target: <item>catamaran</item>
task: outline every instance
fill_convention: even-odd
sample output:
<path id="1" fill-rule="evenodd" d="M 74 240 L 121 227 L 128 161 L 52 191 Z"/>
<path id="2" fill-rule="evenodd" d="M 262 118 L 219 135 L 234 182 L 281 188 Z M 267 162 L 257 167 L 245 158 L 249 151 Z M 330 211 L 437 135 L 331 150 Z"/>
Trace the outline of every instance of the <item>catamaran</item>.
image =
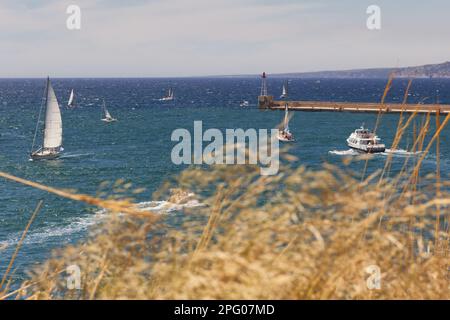
<path id="1" fill-rule="evenodd" d="M 285 107 L 285 115 L 283 125 L 283 127 L 280 131 L 279 129 L 278 138 L 279 140 L 285 142 L 292 142 L 294 141 L 294 137 L 292 133 L 290 132 L 289 127 L 289 114 L 288 105 L 286 102 Z"/>
<path id="2" fill-rule="evenodd" d="M 103 100 L 103 106 L 104 118 L 102 119 L 101 120 L 105 122 L 114 122 L 118 120 L 114 118 L 113 118 L 109 112 L 106 107 L 105 100 Z"/>
<path id="3" fill-rule="evenodd" d="M 361 128 L 356 130 L 351 134 L 347 140 L 347 143 L 349 147 L 356 150 L 360 152 L 371 153 L 378 153 L 385 152 L 385 144 L 381 143 L 381 139 L 376 135 L 369 130 L 364 128 L 362 125 Z"/>
<path id="4" fill-rule="evenodd" d="M 31 160 L 41 160 L 58 158 L 63 150 L 62 143 L 62 122 L 59 104 L 49 78 L 48 77 L 45 92 L 45 120 L 43 136 L 43 145 L 36 150 L 34 150 L 35 144 L 40 122 L 40 119 L 44 103 L 41 104 L 31 150 Z"/>
<path id="5" fill-rule="evenodd" d="M 168 91 L 167 95 L 164 97 L 158 100 L 161 101 L 172 101 L 174 98 L 174 93 L 172 88 L 171 87 Z"/>
<path id="6" fill-rule="evenodd" d="M 74 108 L 75 106 L 75 100 L 74 91 L 72 88 L 70 95 L 68 103 L 68 107 L 70 108 Z"/>

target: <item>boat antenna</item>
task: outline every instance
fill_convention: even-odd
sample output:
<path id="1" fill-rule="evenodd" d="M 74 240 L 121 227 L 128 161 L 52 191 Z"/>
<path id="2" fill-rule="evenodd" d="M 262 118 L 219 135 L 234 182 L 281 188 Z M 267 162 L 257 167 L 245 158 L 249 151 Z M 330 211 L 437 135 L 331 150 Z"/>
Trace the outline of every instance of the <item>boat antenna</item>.
<path id="1" fill-rule="evenodd" d="M 49 80 L 50 81 L 48 76 L 47 78 L 46 87 L 44 91 L 44 94 L 41 100 L 41 104 L 36 125 L 35 131 L 31 148 L 30 154 L 33 152 L 36 139 L 40 121 L 41 116 L 45 100 L 45 104 L 48 96 Z"/>

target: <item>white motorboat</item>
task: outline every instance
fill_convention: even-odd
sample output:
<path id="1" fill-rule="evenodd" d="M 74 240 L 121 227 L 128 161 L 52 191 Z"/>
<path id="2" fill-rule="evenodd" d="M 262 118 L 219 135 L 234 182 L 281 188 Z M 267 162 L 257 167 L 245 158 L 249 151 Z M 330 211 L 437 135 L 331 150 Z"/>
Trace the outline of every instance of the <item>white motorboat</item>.
<path id="1" fill-rule="evenodd" d="M 385 144 L 381 143 L 381 139 L 376 135 L 369 130 L 363 126 L 359 129 L 356 129 L 349 137 L 347 140 L 347 143 L 349 147 L 357 151 L 367 153 L 378 153 L 385 152 L 386 149 Z"/>

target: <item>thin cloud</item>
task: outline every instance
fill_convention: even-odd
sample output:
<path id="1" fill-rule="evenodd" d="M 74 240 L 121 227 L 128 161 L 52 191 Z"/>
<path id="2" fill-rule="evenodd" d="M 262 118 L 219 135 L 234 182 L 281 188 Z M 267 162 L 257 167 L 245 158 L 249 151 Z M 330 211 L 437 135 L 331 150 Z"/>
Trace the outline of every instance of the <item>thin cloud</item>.
<path id="1" fill-rule="evenodd" d="M 124 2 L 116 0 L 57 0 L 38 1 L 40 5 L 32 6 L 36 1 L 24 1 L 21 8 L 18 1 L 4 0 L 0 5 L 0 40 L 2 44 L 0 59 L 7 62 L 0 71 L 0 76 L 39 76 L 50 74 L 57 76 L 164 76 L 257 73 L 264 69 L 273 72 L 288 72 L 387 66 L 394 65 L 399 57 L 402 64 L 417 64 L 447 60 L 448 46 L 442 40 L 450 29 L 450 21 L 438 17 L 446 10 L 439 10 L 434 17 L 426 16 L 428 10 L 425 4 L 412 4 L 401 0 L 395 4 L 383 0 L 379 1 L 383 11 L 383 29 L 378 32 L 370 32 L 365 27 L 366 5 L 360 1 L 344 0 L 340 2 L 321 0 L 312 1 L 288 0 L 135 0 Z M 69 4 L 78 4 L 82 10 L 82 29 L 78 31 L 68 31 L 65 26 L 67 15 L 65 11 Z M 407 18 L 414 19 L 414 24 L 406 25 Z M 398 7 L 398 3 L 410 4 L 404 7 Z M 418 14 L 426 15 L 421 19 L 416 19 Z M 445 8 L 450 7 L 442 1 Z"/>

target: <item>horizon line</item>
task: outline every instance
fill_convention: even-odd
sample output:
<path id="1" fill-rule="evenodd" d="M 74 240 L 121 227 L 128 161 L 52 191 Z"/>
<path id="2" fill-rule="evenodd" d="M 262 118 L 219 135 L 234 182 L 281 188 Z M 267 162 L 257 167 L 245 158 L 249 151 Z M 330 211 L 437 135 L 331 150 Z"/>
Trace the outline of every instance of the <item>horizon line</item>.
<path id="1" fill-rule="evenodd" d="M 171 79 L 194 78 L 221 78 L 228 77 L 226 78 L 249 77 L 258 77 L 262 75 L 263 71 L 259 73 L 249 74 L 224 74 L 202 75 L 158 76 L 75 76 L 49 77 L 53 79 Z M 438 63 L 431 63 L 411 66 L 381 67 L 354 68 L 350 69 L 326 70 L 313 71 L 281 72 L 265 72 L 268 76 L 272 75 L 276 76 L 283 75 L 299 75 L 306 74 L 310 75 L 316 73 L 346 72 L 369 70 L 387 70 L 420 67 L 450 63 L 450 60 Z M 0 79 L 40 79 L 45 78 L 49 75 L 45 76 L 32 76 L 6 77 L 0 76 Z M 380 79 L 386 77 L 379 77 Z"/>

